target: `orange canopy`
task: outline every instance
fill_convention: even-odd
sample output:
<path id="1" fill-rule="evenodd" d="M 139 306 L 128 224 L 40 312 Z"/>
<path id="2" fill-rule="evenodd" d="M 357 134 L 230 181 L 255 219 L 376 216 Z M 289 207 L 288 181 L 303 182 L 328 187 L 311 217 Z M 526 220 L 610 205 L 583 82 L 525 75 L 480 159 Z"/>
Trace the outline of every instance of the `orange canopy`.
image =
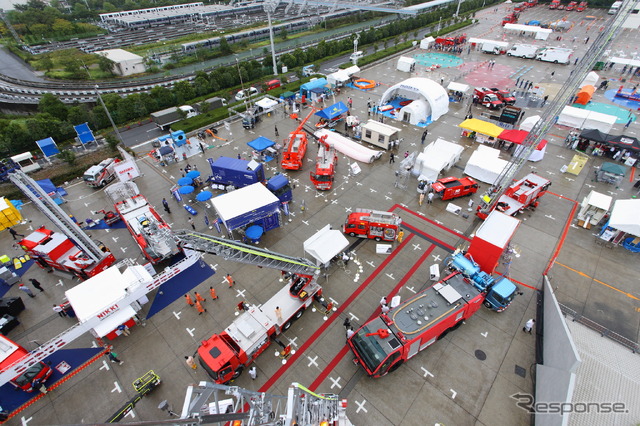
<path id="1" fill-rule="evenodd" d="M 580 104 L 585 105 L 590 101 L 595 90 L 595 87 L 591 85 L 584 85 L 577 94 L 574 102 Z"/>

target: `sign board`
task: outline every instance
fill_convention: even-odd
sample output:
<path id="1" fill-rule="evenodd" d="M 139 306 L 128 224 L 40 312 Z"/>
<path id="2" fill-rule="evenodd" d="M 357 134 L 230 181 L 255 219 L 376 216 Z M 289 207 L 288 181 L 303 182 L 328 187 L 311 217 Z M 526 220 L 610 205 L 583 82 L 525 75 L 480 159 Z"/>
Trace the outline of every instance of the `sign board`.
<path id="1" fill-rule="evenodd" d="M 55 368 L 60 374 L 64 374 L 70 370 L 71 368 L 71 366 L 65 361 L 61 361 L 60 363 L 55 366 Z"/>
<path id="2" fill-rule="evenodd" d="M 567 168 L 566 172 L 570 173 L 577 176 L 582 170 L 588 161 L 588 157 L 576 153 L 573 157 Z"/>
<path id="3" fill-rule="evenodd" d="M 140 174 L 135 162 L 131 161 L 125 161 L 121 162 L 114 166 L 114 169 L 120 181 L 121 182 L 125 182 L 133 179 L 141 175 Z"/>

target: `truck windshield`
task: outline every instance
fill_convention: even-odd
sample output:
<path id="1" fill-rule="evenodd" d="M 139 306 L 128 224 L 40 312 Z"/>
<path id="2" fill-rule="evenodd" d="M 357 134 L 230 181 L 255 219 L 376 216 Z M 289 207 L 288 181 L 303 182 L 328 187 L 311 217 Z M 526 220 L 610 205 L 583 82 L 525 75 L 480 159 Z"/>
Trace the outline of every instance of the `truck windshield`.
<path id="1" fill-rule="evenodd" d="M 200 364 L 207 373 L 212 379 L 217 380 L 218 376 L 216 372 L 210 368 L 202 358 L 203 357 L 199 357 L 199 362 Z"/>
<path id="2" fill-rule="evenodd" d="M 365 364 L 367 369 L 371 372 L 375 372 L 379 365 L 384 361 L 387 356 L 387 354 L 376 339 L 376 336 L 368 336 L 366 335 L 372 332 L 367 326 L 365 326 L 357 332 L 351 339 L 359 357 Z"/>
<path id="3" fill-rule="evenodd" d="M 45 367 L 43 363 L 37 363 L 30 367 L 21 375 L 13 381 L 20 387 L 24 387 L 29 386 L 35 377 L 36 378 Z"/>
<path id="4" fill-rule="evenodd" d="M 314 178 L 319 182 L 330 182 L 331 180 L 331 176 L 329 175 L 314 175 Z"/>
<path id="5" fill-rule="evenodd" d="M 85 174 L 84 173 L 83 179 L 86 181 L 95 181 L 96 177 L 95 175 Z"/>

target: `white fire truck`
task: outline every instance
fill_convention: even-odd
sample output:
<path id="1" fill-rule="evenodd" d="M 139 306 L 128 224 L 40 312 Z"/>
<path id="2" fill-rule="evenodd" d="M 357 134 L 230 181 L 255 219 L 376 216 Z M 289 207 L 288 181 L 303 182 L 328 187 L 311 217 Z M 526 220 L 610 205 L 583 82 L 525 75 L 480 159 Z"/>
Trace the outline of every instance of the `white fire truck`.
<path id="1" fill-rule="evenodd" d="M 357 208 L 355 212 L 349 214 L 343 227 L 343 232 L 353 237 L 368 238 L 375 239 L 375 241 L 395 241 L 402 221 L 396 214 L 389 212 Z"/>
<path id="2" fill-rule="evenodd" d="M 87 185 L 96 188 L 100 188 L 114 180 L 116 176 L 115 165 L 121 161 L 118 159 L 112 158 L 108 158 L 91 167 L 84 173 L 83 178 Z"/>

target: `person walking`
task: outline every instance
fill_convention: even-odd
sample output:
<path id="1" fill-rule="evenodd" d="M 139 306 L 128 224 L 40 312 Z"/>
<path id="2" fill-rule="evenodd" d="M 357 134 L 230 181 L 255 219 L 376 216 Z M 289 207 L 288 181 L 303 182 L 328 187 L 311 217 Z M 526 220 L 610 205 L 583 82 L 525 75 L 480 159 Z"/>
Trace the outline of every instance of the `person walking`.
<path id="1" fill-rule="evenodd" d="M 276 137 L 279 137 L 279 132 L 277 126 L 274 125 L 274 132 Z"/>
<path id="2" fill-rule="evenodd" d="M 188 217 L 188 222 L 194 231 L 195 231 L 196 228 L 195 227 L 193 220 L 191 216 Z"/>
<path id="3" fill-rule="evenodd" d="M 197 368 L 197 364 L 194 359 L 193 356 L 185 356 L 185 361 L 188 366 L 193 370 L 196 370 Z"/>
<path id="4" fill-rule="evenodd" d="M 121 365 L 125 362 L 117 358 L 118 354 L 110 349 L 107 349 L 107 351 L 105 354 L 109 359 L 112 363 L 117 363 L 120 365 Z"/>
<path id="5" fill-rule="evenodd" d="M 68 315 L 64 312 L 63 308 L 59 305 L 53 304 L 53 308 L 52 308 L 54 312 L 59 313 L 57 314 L 61 317 L 65 317 Z"/>
<path id="6" fill-rule="evenodd" d="M 167 198 L 163 198 L 162 200 L 162 204 L 165 211 L 169 214 L 171 214 L 171 211 L 168 203 L 166 199 Z"/>
<path id="7" fill-rule="evenodd" d="M 29 279 L 29 280 L 33 286 L 33 287 L 37 289 L 41 292 L 44 292 L 44 290 L 41 286 L 40 282 L 33 278 Z"/>
<path id="8" fill-rule="evenodd" d="M 195 305 L 197 310 L 198 310 L 200 316 L 203 312 L 204 312 L 208 311 L 204 308 L 200 302 L 201 301 L 196 300 Z"/>
<path id="9" fill-rule="evenodd" d="M 422 135 L 421 140 L 421 145 L 424 145 L 425 140 L 428 134 L 428 129 L 425 129 L 425 130 Z"/>
<path id="10" fill-rule="evenodd" d="M 380 301 L 380 305 L 382 306 L 386 306 L 388 303 L 387 304 L 387 300 L 386 296 L 383 296 Z"/>
<path id="11" fill-rule="evenodd" d="M 22 283 L 19 284 L 19 289 L 24 292 L 31 298 L 35 298 L 35 296 L 31 290 Z"/>
<path id="12" fill-rule="evenodd" d="M 389 163 L 389 164 L 394 163 L 395 163 L 395 156 L 393 152 L 390 152 Z"/>
<path id="13" fill-rule="evenodd" d="M 218 295 L 217 297 L 216 290 L 212 287 L 210 287 L 210 295 L 212 299 L 213 300 L 214 300 L 218 299 Z"/>
<path id="14" fill-rule="evenodd" d="M 225 276 L 225 280 L 228 284 L 229 288 L 231 288 L 235 283 L 234 279 L 233 278 L 230 274 L 228 274 Z"/>
<path id="15" fill-rule="evenodd" d="M 184 295 L 187 304 L 191 307 L 195 306 L 194 305 L 194 303 L 190 295 L 189 294 L 185 294 L 185 297 Z"/>
<path id="16" fill-rule="evenodd" d="M 385 314 L 389 312 L 390 311 L 390 307 L 387 305 L 385 305 L 381 307 L 381 313 Z"/>
<path id="17" fill-rule="evenodd" d="M 434 198 L 434 194 L 433 192 L 429 192 L 429 194 L 427 196 L 427 204 L 432 204 L 433 198 Z"/>
<path id="18" fill-rule="evenodd" d="M 249 370 L 248 373 L 252 380 L 255 380 L 257 377 L 257 370 L 256 366 L 252 366 Z"/>
<path id="19" fill-rule="evenodd" d="M 346 330 L 346 336 L 347 340 L 351 338 L 355 333 L 354 329 L 351 327 Z"/>
<path id="20" fill-rule="evenodd" d="M 275 309 L 275 312 L 278 322 L 282 322 L 283 319 L 282 314 L 281 308 L 278 305 Z"/>
<path id="21" fill-rule="evenodd" d="M 9 232 L 13 238 L 13 240 L 15 240 L 17 239 L 16 236 L 26 237 L 24 236 L 26 235 L 20 234 L 12 228 L 10 227 L 8 228 Z"/>
<path id="22" fill-rule="evenodd" d="M 543 98 L 543 101 L 542 106 L 544 106 L 545 105 L 547 101 L 549 96 L 547 95 L 546 94 Z"/>
<path id="23" fill-rule="evenodd" d="M 203 302 L 207 301 L 197 292 L 195 292 L 195 295 L 196 301 Z"/>
<path id="24" fill-rule="evenodd" d="M 523 332 L 527 332 L 530 334 L 532 334 L 532 329 L 535 323 L 535 319 L 529 319 L 523 328 Z"/>
<path id="25" fill-rule="evenodd" d="M 402 243 L 404 236 L 404 231 L 400 230 L 402 231 L 399 231 L 397 235 L 397 239 L 398 243 Z"/>

